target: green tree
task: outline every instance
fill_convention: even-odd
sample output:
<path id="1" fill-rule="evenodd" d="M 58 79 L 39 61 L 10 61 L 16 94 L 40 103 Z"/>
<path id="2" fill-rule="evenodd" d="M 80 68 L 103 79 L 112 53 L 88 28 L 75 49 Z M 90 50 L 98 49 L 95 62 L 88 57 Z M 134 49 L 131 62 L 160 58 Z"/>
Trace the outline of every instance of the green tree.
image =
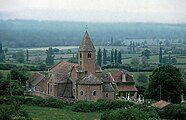
<path id="1" fill-rule="evenodd" d="M 48 48 L 50 49 L 46 50 L 47 57 L 46 58 L 46 64 L 51 65 L 55 64 L 54 63 L 54 56 L 55 58 L 54 52 L 52 48 Z"/>
<path id="2" fill-rule="evenodd" d="M 136 53 L 135 48 L 135 47 L 134 40 L 132 46 L 133 44 L 133 53 Z"/>
<path id="3" fill-rule="evenodd" d="M 3 62 L 5 59 L 5 54 L 2 47 L 2 43 L 0 41 L 0 62 Z"/>
<path id="4" fill-rule="evenodd" d="M 25 62 L 25 58 L 24 51 L 22 50 L 20 50 L 16 52 L 16 61 L 20 63 L 24 63 Z"/>
<path id="5" fill-rule="evenodd" d="M 103 52 L 103 64 L 104 66 L 107 62 L 107 51 L 104 47 Z"/>
<path id="6" fill-rule="evenodd" d="M 138 82 L 147 83 L 148 79 L 148 77 L 144 74 L 140 74 L 137 79 Z"/>
<path id="7" fill-rule="evenodd" d="M 139 57 L 133 57 L 131 60 L 131 64 L 138 65 L 140 62 Z"/>
<path id="8" fill-rule="evenodd" d="M 112 48 L 111 53 L 111 64 L 115 63 L 114 62 L 114 50 Z"/>
<path id="9" fill-rule="evenodd" d="M 7 78 L 10 78 L 11 76 L 11 80 L 18 80 L 23 84 L 21 85 L 25 85 L 25 84 L 28 79 L 29 74 L 27 68 L 23 67 L 17 67 L 19 68 L 12 69 L 10 70 L 10 74 L 7 75 Z"/>
<path id="10" fill-rule="evenodd" d="M 100 47 L 97 53 L 97 63 L 100 67 L 102 64 L 102 53 Z"/>
<path id="11" fill-rule="evenodd" d="M 114 61 L 116 65 L 118 63 L 117 59 L 117 55 L 118 55 L 117 49 L 115 49 L 114 54 Z"/>
<path id="12" fill-rule="evenodd" d="M 122 58 L 121 51 L 119 51 L 118 54 L 118 59 L 117 59 L 119 64 L 122 64 Z"/>
<path id="13" fill-rule="evenodd" d="M 151 51 L 147 49 L 146 49 L 142 52 L 142 56 L 148 57 L 147 58 L 147 59 L 151 58 L 148 56 L 151 56 Z"/>
<path id="14" fill-rule="evenodd" d="M 147 97 L 155 100 L 159 100 L 161 99 L 167 101 L 169 101 L 173 103 L 180 103 L 181 101 L 181 96 L 183 88 L 184 87 L 183 84 L 182 76 L 178 68 L 175 67 L 171 65 L 161 65 L 153 71 L 152 75 L 150 75 L 149 81 L 149 85 L 147 91 Z"/>
<path id="15" fill-rule="evenodd" d="M 28 64 L 29 58 L 29 53 L 27 48 L 26 53 L 26 60 Z"/>
<path id="16" fill-rule="evenodd" d="M 159 57 L 159 62 L 161 65 L 163 56 L 162 53 L 163 55 L 162 50 L 162 45 L 161 47 L 162 42 L 160 42 L 160 46 Z"/>

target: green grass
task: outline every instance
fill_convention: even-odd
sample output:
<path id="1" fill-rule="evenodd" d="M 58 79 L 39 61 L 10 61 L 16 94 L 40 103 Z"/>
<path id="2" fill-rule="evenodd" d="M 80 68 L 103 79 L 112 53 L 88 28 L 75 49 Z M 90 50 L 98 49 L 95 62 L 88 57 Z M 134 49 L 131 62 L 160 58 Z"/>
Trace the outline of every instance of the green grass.
<path id="1" fill-rule="evenodd" d="M 140 74 L 144 74 L 148 77 L 153 73 L 151 72 L 127 72 L 131 75 L 133 75 L 135 82 Z"/>
<path id="2" fill-rule="evenodd" d="M 45 107 L 31 106 L 24 105 L 24 107 L 29 114 L 32 118 L 34 120 L 99 120 L 100 118 L 100 113 L 94 112 L 85 113 L 83 112 L 75 112 L 71 111 L 70 107 L 66 107 L 62 109 L 50 108 Z"/>

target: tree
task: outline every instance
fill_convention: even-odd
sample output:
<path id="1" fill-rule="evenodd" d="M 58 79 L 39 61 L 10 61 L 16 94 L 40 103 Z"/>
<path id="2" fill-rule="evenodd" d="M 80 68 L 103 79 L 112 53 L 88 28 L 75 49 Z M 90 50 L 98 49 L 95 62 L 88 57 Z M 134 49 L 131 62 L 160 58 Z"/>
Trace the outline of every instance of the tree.
<path id="1" fill-rule="evenodd" d="M 104 47 L 103 52 L 103 64 L 104 66 L 107 62 L 107 51 Z"/>
<path id="2" fill-rule="evenodd" d="M 24 51 L 22 50 L 20 50 L 16 52 L 16 61 L 20 63 L 24 63 L 25 62 L 25 58 Z"/>
<path id="3" fill-rule="evenodd" d="M 11 78 L 11 80 L 18 80 L 23 84 L 21 85 L 25 85 L 25 84 L 28 79 L 29 74 L 27 68 L 23 67 L 17 67 L 19 68 L 12 69 L 10 70 L 10 74 L 7 75 L 7 78 Z"/>
<path id="4" fill-rule="evenodd" d="M 136 53 L 135 49 L 135 45 L 133 40 L 133 53 Z"/>
<path id="5" fill-rule="evenodd" d="M 5 59 L 5 54 L 2 47 L 2 43 L 0 41 L 0 62 L 3 62 Z"/>
<path id="6" fill-rule="evenodd" d="M 102 64 L 102 53 L 100 47 L 97 53 L 97 63 L 100 67 Z"/>
<path id="7" fill-rule="evenodd" d="M 122 64 L 122 60 L 121 51 L 119 51 L 118 54 L 118 59 L 117 59 L 119 64 Z"/>
<path id="8" fill-rule="evenodd" d="M 145 56 L 148 60 L 150 55 L 151 57 L 151 51 L 147 49 L 146 49 L 142 52 L 142 56 Z"/>
<path id="9" fill-rule="evenodd" d="M 28 64 L 29 58 L 29 53 L 27 48 L 26 53 L 26 60 Z"/>
<path id="10" fill-rule="evenodd" d="M 116 65 L 118 61 L 117 60 L 117 56 L 118 52 L 117 54 L 117 49 L 115 49 L 114 56 L 114 60 Z"/>
<path id="11" fill-rule="evenodd" d="M 114 62 L 114 50 L 112 48 L 111 53 L 111 64 L 115 63 Z"/>
<path id="12" fill-rule="evenodd" d="M 139 57 L 133 57 L 131 60 L 131 64 L 138 65 L 140 62 Z"/>
<path id="13" fill-rule="evenodd" d="M 162 57 L 163 59 L 162 54 L 162 47 L 161 46 L 162 42 L 160 42 L 160 46 L 159 57 L 159 62 L 161 65 L 162 61 Z"/>
<path id="14" fill-rule="evenodd" d="M 46 58 L 46 64 L 51 65 L 55 64 L 54 63 L 54 56 L 55 58 L 54 52 L 52 48 L 48 48 L 50 49 L 46 50 L 47 57 Z"/>
<path id="15" fill-rule="evenodd" d="M 141 60 L 142 64 L 147 65 L 148 64 L 148 60 L 146 56 L 143 56 Z"/>
<path id="16" fill-rule="evenodd" d="M 137 79 L 138 82 L 147 83 L 148 79 L 148 77 L 144 74 L 140 74 Z"/>
<path id="17" fill-rule="evenodd" d="M 184 88 L 183 83 L 182 76 L 178 68 L 175 67 L 171 65 L 161 65 L 153 71 L 152 75 L 150 75 L 148 88 L 147 91 L 147 97 L 155 100 L 159 100 L 161 99 L 167 101 L 169 101 L 173 103 L 180 103 L 181 101 L 181 96 L 183 88 Z"/>

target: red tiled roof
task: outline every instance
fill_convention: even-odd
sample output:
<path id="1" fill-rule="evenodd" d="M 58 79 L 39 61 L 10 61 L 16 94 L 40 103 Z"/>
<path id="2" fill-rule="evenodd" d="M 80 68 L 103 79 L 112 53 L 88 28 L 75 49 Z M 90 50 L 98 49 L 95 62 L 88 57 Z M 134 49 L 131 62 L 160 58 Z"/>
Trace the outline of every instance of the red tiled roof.
<path id="1" fill-rule="evenodd" d="M 156 107 L 161 109 L 165 107 L 170 104 L 172 104 L 170 102 L 166 102 L 166 101 L 161 100 L 157 102 L 152 104 L 151 106 Z"/>
<path id="2" fill-rule="evenodd" d="M 126 82 L 134 82 L 133 77 L 125 72 L 119 70 L 111 73 L 113 78 L 115 81 L 115 82 L 119 83 L 122 82 L 122 75 L 125 74 L 126 76 Z"/>
<path id="3" fill-rule="evenodd" d="M 93 44 L 89 35 L 87 31 L 86 31 L 84 35 L 83 39 L 79 47 L 78 51 L 89 51 L 87 52 L 91 51 L 95 52 L 96 50 Z"/>
<path id="4" fill-rule="evenodd" d="M 36 72 L 32 74 L 28 80 L 28 83 L 29 81 L 31 85 L 32 84 L 34 86 L 38 84 L 45 76 L 38 72 Z"/>
<path id="5" fill-rule="evenodd" d="M 77 66 L 77 64 L 66 62 L 60 62 L 58 63 L 51 68 L 50 71 L 50 72 L 55 73 L 64 73 L 65 74 L 66 73 L 67 74 L 71 71 L 74 66 Z"/>
<path id="6" fill-rule="evenodd" d="M 82 79 L 78 81 L 78 84 L 85 84 L 89 85 L 102 84 L 103 82 L 91 73 L 89 74 Z"/>
<path id="7" fill-rule="evenodd" d="M 133 85 L 121 85 L 117 86 L 119 91 L 137 91 L 137 88 Z"/>

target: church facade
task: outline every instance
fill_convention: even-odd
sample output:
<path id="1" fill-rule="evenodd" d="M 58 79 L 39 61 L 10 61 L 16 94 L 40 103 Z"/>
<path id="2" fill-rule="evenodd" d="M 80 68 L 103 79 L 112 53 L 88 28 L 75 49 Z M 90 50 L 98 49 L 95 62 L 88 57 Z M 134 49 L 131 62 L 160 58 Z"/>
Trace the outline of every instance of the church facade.
<path id="1" fill-rule="evenodd" d="M 49 96 L 61 97 L 66 98 L 72 98 L 78 100 L 87 100 L 108 99 L 115 99 L 115 96 L 118 82 L 117 80 L 117 85 L 114 79 L 116 75 L 115 73 L 106 73 L 102 72 L 100 66 L 96 65 L 96 50 L 87 31 L 86 31 L 83 38 L 78 50 L 78 64 L 71 63 L 67 62 L 60 62 L 55 65 L 51 68 L 49 69 L 48 73 L 49 74 L 45 76 L 39 73 L 34 73 L 27 81 L 27 91 L 37 92 L 35 91 L 45 94 Z M 136 93 L 137 89 L 135 88 L 132 92 Z"/>

